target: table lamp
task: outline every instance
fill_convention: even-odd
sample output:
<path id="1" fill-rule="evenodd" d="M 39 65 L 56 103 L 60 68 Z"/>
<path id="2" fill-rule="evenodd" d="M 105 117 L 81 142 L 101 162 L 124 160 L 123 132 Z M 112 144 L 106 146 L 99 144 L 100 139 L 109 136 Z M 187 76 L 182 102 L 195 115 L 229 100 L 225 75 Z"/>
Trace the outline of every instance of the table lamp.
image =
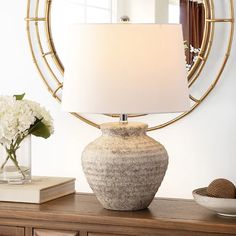
<path id="1" fill-rule="evenodd" d="M 120 115 L 120 122 L 114 123 L 106 123 L 101 125 L 102 136 L 88 145 L 82 153 L 82 164 L 85 175 L 90 186 L 98 199 L 106 209 L 123 211 L 138 210 L 147 208 L 153 199 L 164 177 L 168 164 L 168 155 L 164 147 L 146 134 L 147 124 L 127 121 L 128 114 L 145 114 L 179 112 L 186 111 L 190 108 L 182 31 L 181 25 L 133 24 L 77 24 L 70 26 L 66 48 L 67 54 L 65 64 L 65 70 L 62 105 L 64 110 L 72 112 L 100 114 L 115 114 Z"/>

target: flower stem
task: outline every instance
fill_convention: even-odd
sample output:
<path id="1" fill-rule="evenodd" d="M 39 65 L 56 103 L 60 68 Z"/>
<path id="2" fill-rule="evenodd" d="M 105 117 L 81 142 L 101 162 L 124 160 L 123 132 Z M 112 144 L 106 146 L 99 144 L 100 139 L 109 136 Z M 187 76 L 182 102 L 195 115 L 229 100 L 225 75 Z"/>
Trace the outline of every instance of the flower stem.
<path id="1" fill-rule="evenodd" d="M 15 152 L 15 150 L 12 154 L 12 156 L 10 158 L 13 162 L 17 168 L 20 173 L 22 174 L 23 178 L 24 179 L 25 179 L 25 175 L 21 168 L 20 167 L 18 162 L 17 159 Z"/>
<path id="2" fill-rule="evenodd" d="M 4 162 L 1 166 L 1 167 L 0 171 L 1 169 L 2 171 L 10 158 L 11 160 L 14 164 L 18 171 L 22 174 L 24 180 L 25 178 L 26 177 L 24 173 L 19 165 L 18 161 L 17 160 L 16 152 L 20 147 L 20 145 L 23 140 L 27 135 L 26 136 L 20 137 L 17 138 L 14 144 L 13 140 L 12 142 L 9 149 L 7 148 L 6 147 L 7 156 L 6 160 Z"/>
<path id="3" fill-rule="evenodd" d="M 0 170 L 2 171 L 5 166 L 7 163 L 10 157 L 8 156 L 10 155 L 8 155 L 4 162 L 1 166 Z"/>

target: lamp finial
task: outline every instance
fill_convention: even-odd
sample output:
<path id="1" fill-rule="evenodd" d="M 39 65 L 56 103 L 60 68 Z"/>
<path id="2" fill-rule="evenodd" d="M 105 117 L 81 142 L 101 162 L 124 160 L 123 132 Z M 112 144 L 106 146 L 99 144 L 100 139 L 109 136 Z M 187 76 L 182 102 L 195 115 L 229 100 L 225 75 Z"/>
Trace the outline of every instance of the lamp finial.
<path id="1" fill-rule="evenodd" d="M 125 15 L 123 15 L 122 17 L 121 15 L 120 22 L 123 23 L 129 23 L 130 21 L 130 20 L 129 16 Z"/>

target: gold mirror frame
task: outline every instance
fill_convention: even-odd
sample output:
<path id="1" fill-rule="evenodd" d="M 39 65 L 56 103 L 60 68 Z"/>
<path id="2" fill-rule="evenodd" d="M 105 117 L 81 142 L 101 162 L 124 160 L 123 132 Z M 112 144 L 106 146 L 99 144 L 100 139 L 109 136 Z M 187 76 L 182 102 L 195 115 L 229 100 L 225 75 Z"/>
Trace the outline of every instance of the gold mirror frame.
<path id="1" fill-rule="evenodd" d="M 34 62 L 38 70 L 40 75 L 48 90 L 57 101 L 61 103 L 61 91 L 63 87 L 63 83 L 62 81 L 64 70 L 63 66 L 58 55 L 53 41 L 51 27 L 51 9 L 53 0 L 28 0 L 27 9 L 26 22 L 28 39 L 30 48 Z M 230 29 L 228 35 L 228 43 L 221 66 L 219 67 L 217 75 L 206 91 L 198 99 L 190 94 L 190 99 L 192 103 L 192 107 L 189 111 L 176 116 L 175 118 L 161 124 L 149 128 L 148 131 L 156 130 L 167 126 L 179 120 L 189 114 L 199 106 L 216 86 L 224 70 L 231 52 L 234 32 L 234 9 L 233 0 L 229 0 L 229 18 L 216 18 L 215 15 L 214 0 L 203 0 L 205 11 L 205 28 L 201 50 L 196 61 L 188 74 L 189 87 L 191 88 L 198 79 L 208 59 L 209 54 L 212 49 L 212 45 L 214 38 L 215 24 L 220 23 L 225 23 L 230 24 Z M 77 113 L 72 114 L 88 124 L 100 129 L 100 125 L 84 117 Z M 116 117 L 118 115 L 111 115 L 113 114 L 105 116 Z M 142 115 L 137 115 L 131 117 L 144 116 Z"/>

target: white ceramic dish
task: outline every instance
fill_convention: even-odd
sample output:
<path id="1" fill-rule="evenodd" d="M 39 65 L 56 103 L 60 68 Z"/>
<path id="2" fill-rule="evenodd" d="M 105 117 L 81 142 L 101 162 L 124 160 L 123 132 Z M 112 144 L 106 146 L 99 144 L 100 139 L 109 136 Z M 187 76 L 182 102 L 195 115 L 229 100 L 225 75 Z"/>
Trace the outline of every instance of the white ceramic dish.
<path id="1" fill-rule="evenodd" d="M 196 202 L 200 205 L 215 212 L 219 215 L 229 217 L 236 217 L 236 199 L 218 198 L 211 197 L 207 196 L 206 188 L 200 188 L 193 191 L 193 196 Z"/>

